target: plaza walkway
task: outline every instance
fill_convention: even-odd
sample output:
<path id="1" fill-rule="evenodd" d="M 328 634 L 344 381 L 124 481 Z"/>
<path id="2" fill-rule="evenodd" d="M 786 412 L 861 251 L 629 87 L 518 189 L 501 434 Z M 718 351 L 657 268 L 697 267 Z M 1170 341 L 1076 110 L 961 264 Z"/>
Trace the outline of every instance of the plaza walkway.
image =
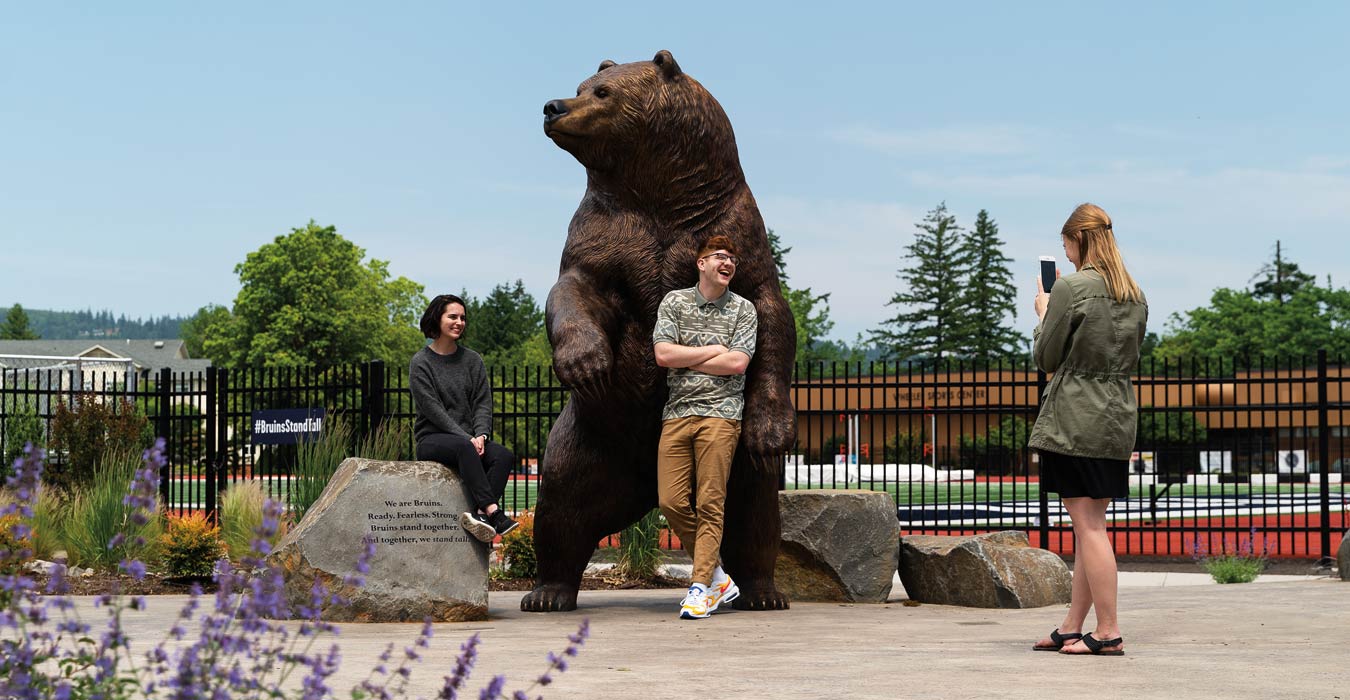
<path id="1" fill-rule="evenodd" d="M 490 594 L 491 621 L 436 625 L 432 647 L 413 674 L 414 695 L 434 696 L 462 641 L 477 631 L 483 639 L 471 697 L 495 674 L 507 674 L 509 690 L 524 688 L 546 667 L 545 653 L 562 649 L 583 618 L 590 618 L 592 636 L 571 668 L 550 687 L 531 691 L 531 697 L 604 699 L 831 698 L 1169 698 L 1275 698 L 1324 699 L 1350 698 L 1350 583 L 1314 576 L 1264 576 L 1253 584 L 1218 586 L 1202 574 L 1123 572 L 1120 596 L 1127 655 L 1119 658 L 1079 658 L 1030 651 L 1030 644 L 1057 624 L 1064 609 L 992 610 L 908 604 L 898 588 L 886 605 L 795 603 L 789 611 L 762 613 L 728 611 L 702 621 L 679 621 L 675 615 L 679 590 L 582 591 L 578 612 L 561 614 L 522 614 L 517 591 Z M 343 670 L 332 686 L 343 690 L 365 677 L 376 656 L 392 641 L 401 650 L 419 631 L 416 624 L 348 624 L 342 629 Z M 180 597 L 153 597 L 148 612 L 127 614 L 133 640 L 157 640 L 184 600 Z M 88 598 L 80 601 L 85 620 L 99 619 Z"/>

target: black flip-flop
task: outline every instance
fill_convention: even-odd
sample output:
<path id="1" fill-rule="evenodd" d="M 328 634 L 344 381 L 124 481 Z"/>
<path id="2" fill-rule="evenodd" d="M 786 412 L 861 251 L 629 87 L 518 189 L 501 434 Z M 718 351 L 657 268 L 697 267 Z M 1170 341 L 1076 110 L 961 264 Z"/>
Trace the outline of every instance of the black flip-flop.
<path id="1" fill-rule="evenodd" d="M 1045 651 L 1052 652 L 1057 651 L 1063 647 L 1066 643 L 1081 639 L 1084 636 L 1080 633 L 1060 634 L 1058 627 L 1050 633 L 1050 639 L 1057 646 L 1039 646 L 1033 645 L 1032 651 Z"/>
<path id="2" fill-rule="evenodd" d="M 1093 655 L 1116 656 L 1123 656 L 1125 653 L 1123 649 L 1107 651 L 1102 651 L 1106 647 L 1119 646 L 1123 644 L 1123 638 L 1119 637 L 1109 640 L 1098 640 L 1089 633 L 1082 636 L 1081 641 L 1089 650 L 1089 654 L 1084 654 L 1072 652 L 1059 652 L 1068 655 Z"/>

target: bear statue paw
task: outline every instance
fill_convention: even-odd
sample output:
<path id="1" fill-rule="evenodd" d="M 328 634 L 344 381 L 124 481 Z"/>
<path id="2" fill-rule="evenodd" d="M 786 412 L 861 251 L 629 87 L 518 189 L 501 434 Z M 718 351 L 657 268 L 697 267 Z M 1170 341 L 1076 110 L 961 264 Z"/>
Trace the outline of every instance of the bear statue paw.
<path id="1" fill-rule="evenodd" d="M 790 405 L 785 412 L 756 411 L 747 416 L 742 432 L 745 446 L 752 454 L 765 455 L 779 455 L 788 452 L 793 444 L 795 425 Z"/>
<path id="2" fill-rule="evenodd" d="M 738 610 L 758 611 L 773 610 L 785 610 L 790 608 L 790 602 L 787 596 L 776 589 L 769 589 L 749 590 L 742 588 L 741 594 L 732 602 L 732 606 Z"/>
<path id="3" fill-rule="evenodd" d="M 577 606 L 577 588 L 558 584 L 542 584 L 537 586 L 521 600 L 520 609 L 525 612 L 554 612 L 575 610 Z"/>
<path id="4" fill-rule="evenodd" d="M 609 348 L 602 343 L 595 342 L 583 348 L 581 343 L 570 343 L 562 346 L 555 350 L 553 363 L 555 373 L 561 382 L 584 398 L 593 399 L 602 395 L 607 383 L 612 363 Z"/>

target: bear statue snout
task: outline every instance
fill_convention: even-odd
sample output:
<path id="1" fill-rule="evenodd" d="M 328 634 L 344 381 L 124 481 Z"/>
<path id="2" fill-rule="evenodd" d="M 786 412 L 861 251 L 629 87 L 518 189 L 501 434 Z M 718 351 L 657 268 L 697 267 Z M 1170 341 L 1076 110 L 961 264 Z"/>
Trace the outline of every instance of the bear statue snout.
<path id="1" fill-rule="evenodd" d="M 545 124 L 554 121 L 566 114 L 568 110 L 564 100 L 556 99 L 550 101 L 545 104 L 543 110 L 545 117 Z"/>

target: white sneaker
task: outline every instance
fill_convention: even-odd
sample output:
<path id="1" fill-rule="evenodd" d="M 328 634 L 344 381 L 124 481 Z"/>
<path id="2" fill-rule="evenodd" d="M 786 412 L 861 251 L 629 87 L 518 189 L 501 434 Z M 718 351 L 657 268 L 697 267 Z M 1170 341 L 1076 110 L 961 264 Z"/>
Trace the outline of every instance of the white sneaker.
<path id="1" fill-rule="evenodd" d="M 707 618 L 711 613 L 708 607 L 709 596 L 706 588 L 700 584 L 695 584 L 690 586 L 686 595 L 681 604 L 680 619 L 698 619 Z"/>
<path id="2" fill-rule="evenodd" d="M 724 580 L 719 580 L 714 577 L 711 588 L 707 595 L 708 602 L 706 611 L 710 614 L 716 611 L 720 604 L 724 602 L 728 603 L 736 599 L 740 593 L 739 589 L 730 577 L 726 576 Z"/>

